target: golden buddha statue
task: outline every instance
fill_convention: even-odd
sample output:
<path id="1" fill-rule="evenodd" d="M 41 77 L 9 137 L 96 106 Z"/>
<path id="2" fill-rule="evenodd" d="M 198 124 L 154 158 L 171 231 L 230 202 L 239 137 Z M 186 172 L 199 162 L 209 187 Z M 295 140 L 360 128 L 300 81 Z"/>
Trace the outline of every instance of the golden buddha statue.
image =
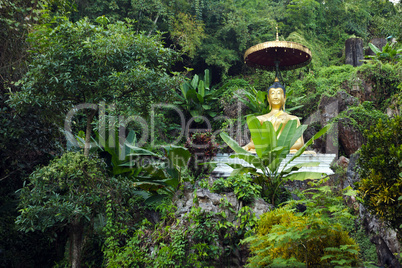
<path id="1" fill-rule="evenodd" d="M 282 131 L 286 123 L 290 120 L 297 120 L 297 126 L 301 125 L 298 117 L 289 114 L 284 111 L 286 99 L 286 92 L 284 86 L 280 84 L 278 78 L 276 78 L 273 85 L 268 88 L 268 93 L 267 97 L 271 111 L 267 114 L 262 115 L 257 117 L 261 123 L 261 125 L 266 121 L 270 121 L 276 132 L 282 123 Z M 300 137 L 290 149 L 290 153 L 294 153 L 304 145 L 303 137 Z M 252 139 L 247 145 L 243 146 L 243 149 L 255 153 L 255 147 Z"/>

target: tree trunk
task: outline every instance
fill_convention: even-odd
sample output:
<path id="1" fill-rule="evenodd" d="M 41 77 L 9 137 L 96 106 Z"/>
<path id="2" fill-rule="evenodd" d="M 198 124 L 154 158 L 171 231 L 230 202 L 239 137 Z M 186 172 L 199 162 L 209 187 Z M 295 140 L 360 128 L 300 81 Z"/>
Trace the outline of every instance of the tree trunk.
<path id="1" fill-rule="evenodd" d="M 70 259 L 71 267 L 74 268 L 80 268 L 81 266 L 81 261 L 84 238 L 84 225 L 82 221 L 83 220 L 76 218 L 78 219 L 74 219 L 71 225 L 70 234 Z"/>

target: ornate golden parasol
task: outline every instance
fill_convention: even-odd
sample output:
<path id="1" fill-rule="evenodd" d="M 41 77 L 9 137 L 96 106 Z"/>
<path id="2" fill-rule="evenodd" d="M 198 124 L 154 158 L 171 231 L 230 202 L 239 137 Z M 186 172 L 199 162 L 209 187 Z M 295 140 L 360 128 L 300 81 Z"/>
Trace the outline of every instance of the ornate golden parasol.
<path id="1" fill-rule="evenodd" d="M 290 70 L 299 68 L 305 66 L 310 63 L 312 58 L 311 51 L 306 47 L 298 43 L 285 41 L 279 41 L 278 35 L 278 31 L 277 29 L 276 37 L 276 41 L 272 41 L 261 43 L 249 48 L 245 53 L 244 56 L 245 63 L 251 67 L 279 72 L 281 70 Z"/>

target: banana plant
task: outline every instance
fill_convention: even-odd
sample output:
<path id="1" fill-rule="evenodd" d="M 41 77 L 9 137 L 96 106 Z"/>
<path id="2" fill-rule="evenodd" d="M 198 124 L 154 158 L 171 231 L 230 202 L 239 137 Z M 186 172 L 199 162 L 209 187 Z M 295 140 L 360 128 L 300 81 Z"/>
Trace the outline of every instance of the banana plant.
<path id="1" fill-rule="evenodd" d="M 261 91 L 257 90 L 253 87 L 251 87 L 251 92 L 245 91 L 243 92 L 244 96 L 240 94 L 236 93 L 234 93 L 242 103 L 244 103 L 251 111 L 253 115 L 259 115 L 268 113 L 270 110 L 267 98 L 267 92 L 265 91 Z M 285 109 L 290 112 L 300 108 L 304 106 L 302 105 L 297 105 L 299 106 L 294 106 L 290 108 Z M 292 103 L 298 103 L 304 97 L 298 97 L 296 98 L 292 98 Z M 287 91 L 287 96 L 292 96 L 293 94 L 293 89 L 289 87 L 288 87 L 286 93 Z"/>
<path id="2" fill-rule="evenodd" d="M 101 151 L 100 156 L 103 157 L 110 170 L 110 176 L 119 177 L 124 177 L 128 178 L 133 182 L 133 186 L 140 188 L 150 194 L 147 202 L 153 202 L 174 194 L 182 180 L 181 176 L 182 170 L 186 168 L 191 153 L 184 147 L 170 145 L 162 146 L 163 154 L 153 152 L 136 146 L 136 137 L 135 132 L 131 130 L 123 143 L 119 142 L 118 132 L 116 131 L 113 139 L 110 137 L 103 137 L 96 132 L 97 141 L 93 140 L 97 146 Z"/>
<path id="3" fill-rule="evenodd" d="M 376 46 L 370 42 L 369 45 L 370 48 L 375 54 L 376 55 L 366 56 L 366 58 L 370 58 L 378 61 L 385 62 L 392 62 L 396 63 L 397 62 L 402 58 L 401 54 L 402 52 L 402 48 L 400 49 L 396 49 L 395 46 L 396 43 L 392 43 L 388 42 L 387 43 L 381 50 Z"/>
<path id="4" fill-rule="evenodd" d="M 163 155 L 159 155 L 153 156 L 144 160 L 143 154 L 140 152 L 130 153 L 131 160 L 120 165 L 120 166 L 133 168 L 140 167 L 141 171 L 133 179 L 134 185 L 152 193 L 152 196 L 146 201 L 154 201 L 162 199 L 167 196 L 172 197 L 177 190 L 179 185 L 182 180 L 182 171 L 187 168 L 187 164 L 191 155 L 189 151 L 184 147 L 171 145 L 162 146 L 163 151 Z M 132 150 L 137 151 L 138 147 L 128 145 Z"/>
<path id="5" fill-rule="evenodd" d="M 303 167 L 309 167 L 318 166 L 320 162 L 314 162 L 304 163 L 288 166 L 292 161 L 301 155 L 312 142 L 327 132 L 331 125 L 327 125 L 322 129 L 307 142 L 292 156 L 288 162 L 284 163 L 283 168 L 280 168 L 281 164 L 289 153 L 292 145 L 300 138 L 307 127 L 306 125 L 297 126 L 296 120 L 289 120 L 286 124 L 280 134 L 280 126 L 276 132 L 271 122 L 266 121 L 261 125 L 260 121 L 254 115 L 248 115 L 247 122 L 256 151 L 256 155 L 243 149 L 238 143 L 223 132 L 220 134 L 225 143 L 236 152 L 230 158 L 236 158 L 243 159 L 247 164 L 240 164 L 226 163 L 234 169 L 231 174 L 231 176 L 248 173 L 252 174 L 255 178 L 255 182 L 261 185 L 263 190 L 262 195 L 270 199 L 274 206 L 277 198 L 280 187 L 289 181 L 301 181 L 309 179 L 316 179 L 321 178 L 324 174 L 317 172 L 310 172 L 298 171 Z"/>
<path id="6" fill-rule="evenodd" d="M 234 93 L 242 103 L 243 103 L 255 114 L 261 114 L 268 113 L 269 111 L 269 107 L 267 99 L 267 92 L 265 91 L 258 91 L 253 87 L 251 87 L 251 92 L 245 91 L 242 93 L 244 94 L 246 98 L 245 99 L 242 95 L 235 93 Z"/>
<path id="7" fill-rule="evenodd" d="M 174 103 L 180 105 L 189 112 L 194 119 L 195 122 L 199 123 L 203 121 L 202 116 L 208 115 L 212 117 L 216 116 L 216 112 L 214 112 L 210 109 L 212 108 L 210 104 L 213 98 L 213 94 L 209 91 L 211 90 L 210 86 L 211 80 L 210 73 L 207 68 L 204 72 L 204 76 L 202 77 L 195 75 L 191 81 L 186 81 L 180 85 L 181 95 L 174 90 L 173 91 L 176 96 L 180 101 Z"/>

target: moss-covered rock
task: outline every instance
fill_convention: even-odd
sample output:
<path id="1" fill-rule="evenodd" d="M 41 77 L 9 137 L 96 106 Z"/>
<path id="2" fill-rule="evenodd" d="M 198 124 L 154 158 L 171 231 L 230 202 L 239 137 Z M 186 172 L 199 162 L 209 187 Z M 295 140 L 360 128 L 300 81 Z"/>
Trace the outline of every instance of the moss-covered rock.
<path id="1" fill-rule="evenodd" d="M 385 120 L 387 119 L 387 116 L 383 113 L 375 109 L 371 102 L 366 102 L 356 107 L 352 107 L 340 113 L 337 117 L 331 121 L 338 124 L 338 137 L 340 148 L 348 157 L 360 148 L 365 141 L 363 135 L 364 130 L 370 128 L 370 126 L 375 125 L 380 119 Z"/>

